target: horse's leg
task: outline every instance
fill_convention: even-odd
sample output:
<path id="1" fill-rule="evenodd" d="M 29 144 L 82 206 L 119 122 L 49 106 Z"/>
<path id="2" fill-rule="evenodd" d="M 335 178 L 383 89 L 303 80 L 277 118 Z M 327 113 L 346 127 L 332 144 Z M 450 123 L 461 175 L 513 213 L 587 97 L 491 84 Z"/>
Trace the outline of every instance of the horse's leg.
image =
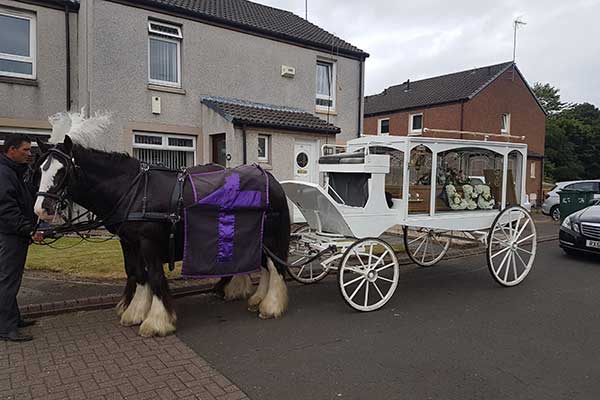
<path id="1" fill-rule="evenodd" d="M 276 268 L 271 259 L 267 256 L 267 265 L 269 273 L 268 289 L 266 295 L 259 305 L 259 317 L 263 319 L 276 318 L 280 317 L 285 311 L 288 305 L 288 291 L 283 276 Z"/>
<path id="2" fill-rule="evenodd" d="M 146 318 L 140 326 L 139 334 L 144 337 L 161 336 L 165 336 L 175 332 L 176 315 L 172 304 L 172 300 L 169 292 L 168 283 L 165 276 L 159 252 L 156 252 L 156 243 L 147 243 L 143 248 L 144 257 L 147 261 L 148 271 L 149 285 L 151 289 L 152 299 L 150 310 Z"/>
<path id="3" fill-rule="evenodd" d="M 132 254 L 129 243 L 122 239 L 120 242 L 124 259 L 124 267 L 127 275 L 127 279 L 123 295 L 121 299 L 115 308 L 118 316 L 121 317 L 132 301 L 136 288 L 135 266 L 133 260 L 136 254 Z"/>
<path id="4" fill-rule="evenodd" d="M 249 297 L 252 293 L 252 283 L 249 275 L 239 275 L 233 277 L 224 287 L 224 299 L 228 301 L 240 299 L 245 299 Z"/>
<path id="5" fill-rule="evenodd" d="M 148 279 L 143 260 L 140 256 L 139 242 L 134 245 L 132 244 L 128 245 L 129 251 L 127 273 L 128 271 L 128 285 L 131 285 L 134 291 L 133 297 L 128 306 L 121 316 L 121 325 L 126 326 L 140 325 L 146 317 L 151 307 L 152 295 Z M 131 270 L 133 276 L 129 275 Z"/>
<path id="6" fill-rule="evenodd" d="M 258 287 L 255 293 L 249 298 L 248 303 L 248 310 L 252 312 L 258 311 L 259 305 L 263 300 L 266 296 L 269 286 L 269 276 L 270 274 L 268 268 L 262 267 L 260 271 L 260 279 Z"/>

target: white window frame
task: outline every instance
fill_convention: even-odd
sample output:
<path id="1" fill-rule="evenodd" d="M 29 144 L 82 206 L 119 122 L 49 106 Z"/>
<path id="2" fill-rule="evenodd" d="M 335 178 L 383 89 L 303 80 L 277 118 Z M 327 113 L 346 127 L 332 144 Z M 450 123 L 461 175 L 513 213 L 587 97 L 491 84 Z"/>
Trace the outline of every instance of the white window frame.
<path id="1" fill-rule="evenodd" d="M 531 179 L 535 179 L 536 177 L 536 162 L 534 161 L 532 161 L 530 167 L 530 177 Z"/>
<path id="2" fill-rule="evenodd" d="M 501 127 L 500 132 L 503 134 L 509 134 L 510 132 L 510 128 L 511 114 L 509 113 L 503 113 L 501 116 Z"/>
<path id="3" fill-rule="evenodd" d="M 336 62 L 332 60 L 321 59 L 317 59 L 315 66 L 315 70 L 318 64 L 329 64 L 331 71 L 331 95 L 327 96 L 317 93 L 317 82 L 315 79 L 315 101 L 318 99 L 331 100 L 331 106 L 317 105 L 315 102 L 316 109 L 317 111 L 326 112 L 330 112 L 335 111 L 336 107 L 336 95 L 337 81 L 336 77 L 337 73 Z"/>
<path id="4" fill-rule="evenodd" d="M 390 134 L 390 118 L 381 118 L 383 119 L 378 119 L 378 124 L 377 131 L 378 135 L 387 136 Z M 388 121 L 388 132 L 384 133 L 382 131 L 382 125 L 383 121 Z"/>
<path id="5" fill-rule="evenodd" d="M 423 131 L 424 124 L 424 120 L 423 113 L 415 113 L 409 115 L 409 123 L 408 130 L 409 134 L 421 134 Z M 413 121 L 415 116 L 421 116 L 421 129 L 413 129 Z"/>
<path id="6" fill-rule="evenodd" d="M 32 63 L 32 74 L 24 74 L 5 71 L 0 70 L 0 76 L 6 76 L 29 79 L 36 79 L 36 15 L 32 13 L 14 11 L 0 8 L 0 15 L 16 18 L 28 20 L 30 29 L 29 36 L 29 44 L 30 56 L 28 57 L 4 53 L 0 53 L 0 59 L 28 63 Z"/>
<path id="7" fill-rule="evenodd" d="M 259 162 L 268 163 L 269 163 L 270 159 L 270 136 L 268 135 L 258 135 L 257 144 L 257 158 Z M 259 143 L 260 139 L 264 139 L 263 138 L 265 139 L 265 157 L 262 157 L 258 156 Z"/>
<path id="8" fill-rule="evenodd" d="M 180 26 L 149 20 L 148 25 L 148 83 L 157 85 L 181 88 L 181 69 L 182 71 L 181 62 L 181 45 L 183 37 Z M 151 70 L 150 43 L 152 39 L 166 42 L 175 43 L 177 47 L 177 82 L 166 81 L 154 79 L 151 78 Z M 159 31 L 152 28 L 152 25 L 165 26 L 173 29 L 177 29 L 178 34 L 172 34 Z"/>
<path id="9" fill-rule="evenodd" d="M 181 151 L 186 151 L 193 152 L 193 165 L 197 165 L 197 137 L 190 135 L 191 136 L 166 133 L 159 133 L 136 130 L 134 130 L 132 137 L 132 148 L 160 150 Z M 136 135 L 156 137 L 162 138 L 162 145 L 154 144 L 135 143 L 135 139 Z M 175 146 L 169 145 L 169 138 L 184 139 L 192 139 L 192 147 Z"/>

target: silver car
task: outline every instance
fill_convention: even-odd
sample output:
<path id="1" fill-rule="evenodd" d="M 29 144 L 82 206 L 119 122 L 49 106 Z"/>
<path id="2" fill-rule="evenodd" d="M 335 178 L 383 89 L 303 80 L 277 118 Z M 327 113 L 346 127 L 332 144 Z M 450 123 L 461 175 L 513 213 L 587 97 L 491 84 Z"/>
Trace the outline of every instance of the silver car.
<path id="1" fill-rule="evenodd" d="M 542 212 L 547 215 L 549 215 L 555 220 L 559 220 L 560 216 L 559 203 L 560 205 L 559 193 L 562 189 L 593 191 L 595 192 L 594 199 L 600 199 L 600 180 L 582 180 L 580 181 L 573 181 L 557 182 L 555 187 L 549 192 L 547 194 L 542 206 Z"/>

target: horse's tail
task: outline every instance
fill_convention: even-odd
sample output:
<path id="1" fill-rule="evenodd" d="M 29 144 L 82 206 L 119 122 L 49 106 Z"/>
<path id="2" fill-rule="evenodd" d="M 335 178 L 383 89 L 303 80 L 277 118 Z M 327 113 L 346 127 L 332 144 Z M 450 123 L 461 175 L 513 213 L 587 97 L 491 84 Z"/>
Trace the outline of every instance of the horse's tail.
<path id="1" fill-rule="evenodd" d="M 287 269 L 286 265 L 288 257 L 290 238 L 290 214 L 286 195 L 282 187 L 276 179 L 268 172 L 269 180 L 269 197 L 270 205 L 267 217 L 264 239 L 264 245 L 277 257 L 270 257 L 273 261 L 278 271 L 283 275 Z"/>

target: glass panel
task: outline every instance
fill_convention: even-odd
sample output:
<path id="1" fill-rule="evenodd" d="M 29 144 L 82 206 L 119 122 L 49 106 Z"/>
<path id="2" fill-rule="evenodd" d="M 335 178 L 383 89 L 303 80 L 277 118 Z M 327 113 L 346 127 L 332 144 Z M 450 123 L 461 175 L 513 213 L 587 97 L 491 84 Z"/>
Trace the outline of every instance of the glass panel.
<path id="1" fill-rule="evenodd" d="M 308 156 L 305 152 L 301 152 L 297 155 L 296 162 L 297 166 L 301 168 L 305 168 L 308 164 Z"/>
<path id="2" fill-rule="evenodd" d="M 420 145 L 411 151 L 409 166 L 409 199 L 408 212 L 412 214 L 417 213 L 430 213 L 431 180 L 432 154 L 430 149 L 424 145 Z"/>
<path id="3" fill-rule="evenodd" d="M 160 38 L 150 38 L 150 79 L 169 82 L 178 82 L 178 72 L 177 47 L 177 43 L 172 42 L 159 39 Z"/>
<path id="4" fill-rule="evenodd" d="M 512 151 L 509 155 L 508 161 L 507 182 L 507 200 L 506 198 L 507 205 L 521 205 L 521 197 L 523 158 L 521 154 L 517 151 Z"/>
<path id="5" fill-rule="evenodd" d="M 135 134 L 135 143 L 144 144 L 158 145 L 162 145 L 162 137 L 158 136 L 140 135 Z"/>
<path id="6" fill-rule="evenodd" d="M 382 134 L 389 133 L 389 120 L 382 120 L 381 123 L 381 132 Z"/>
<path id="7" fill-rule="evenodd" d="M 412 121 L 412 130 L 421 130 L 422 128 L 423 115 L 414 115 Z"/>
<path id="8" fill-rule="evenodd" d="M 194 152 L 186 151 L 161 150 L 159 149 L 146 149 L 134 148 L 133 153 L 134 157 L 149 164 L 160 165 L 173 169 L 179 169 L 179 168 L 192 166 L 194 161 Z"/>
<path id="9" fill-rule="evenodd" d="M 184 147 L 192 147 L 193 149 L 193 139 L 177 138 L 168 138 L 168 142 L 169 146 Z"/>
<path id="10" fill-rule="evenodd" d="M 372 154 L 386 154 L 390 156 L 390 172 L 385 177 L 385 187 L 386 197 L 400 199 L 402 198 L 403 178 L 403 172 L 404 156 L 403 152 L 393 148 L 382 146 L 372 146 L 369 151 Z"/>
<path id="11" fill-rule="evenodd" d="M 0 53 L 29 57 L 30 55 L 30 21 L 26 19 L 18 18 L 4 15 L 0 15 Z"/>
<path id="12" fill-rule="evenodd" d="M 32 74 L 32 63 L 15 61 L 10 60 L 0 59 L 0 71 L 30 75 Z"/>
<path id="13" fill-rule="evenodd" d="M 267 138 L 263 137 L 259 137 L 258 140 L 258 158 L 261 159 L 266 159 L 267 157 L 267 143 L 266 145 Z"/>
<path id="14" fill-rule="evenodd" d="M 327 107 L 331 107 L 333 105 L 333 101 L 331 100 L 317 98 L 316 101 L 316 105 Z"/>
<path id="15" fill-rule="evenodd" d="M 160 24 L 151 23 L 151 30 L 155 32 L 165 33 L 166 34 L 171 36 L 180 37 L 181 35 L 178 28 L 176 27 L 171 26 L 167 26 Z"/>
<path id="16" fill-rule="evenodd" d="M 572 190 L 592 191 L 593 191 L 595 190 L 595 186 L 593 182 L 581 182 L 571 185 L 570 185 L 565 188 Z"/>
<path id="17" fill-rule="evenodd" d="M 321 96 L 331 97 L 331 64 L 323 63 L 317 63 L 316 73 L 317 95 L 323 95 Z"/>
<path id="18" fill-rule="evenodd" d="M 502 197 L 503 165 L 503 156 L 490 150 L 475 148 L 461 148 L 439 153 L 437 161 L 436 211 L 477 210 L 500 209 Z M 516 201 L 515 182 L 513 182 L 511 188 L 507 189 L 512 201 Z M 516 160 L 514 165 L 519 165 Z"/>

